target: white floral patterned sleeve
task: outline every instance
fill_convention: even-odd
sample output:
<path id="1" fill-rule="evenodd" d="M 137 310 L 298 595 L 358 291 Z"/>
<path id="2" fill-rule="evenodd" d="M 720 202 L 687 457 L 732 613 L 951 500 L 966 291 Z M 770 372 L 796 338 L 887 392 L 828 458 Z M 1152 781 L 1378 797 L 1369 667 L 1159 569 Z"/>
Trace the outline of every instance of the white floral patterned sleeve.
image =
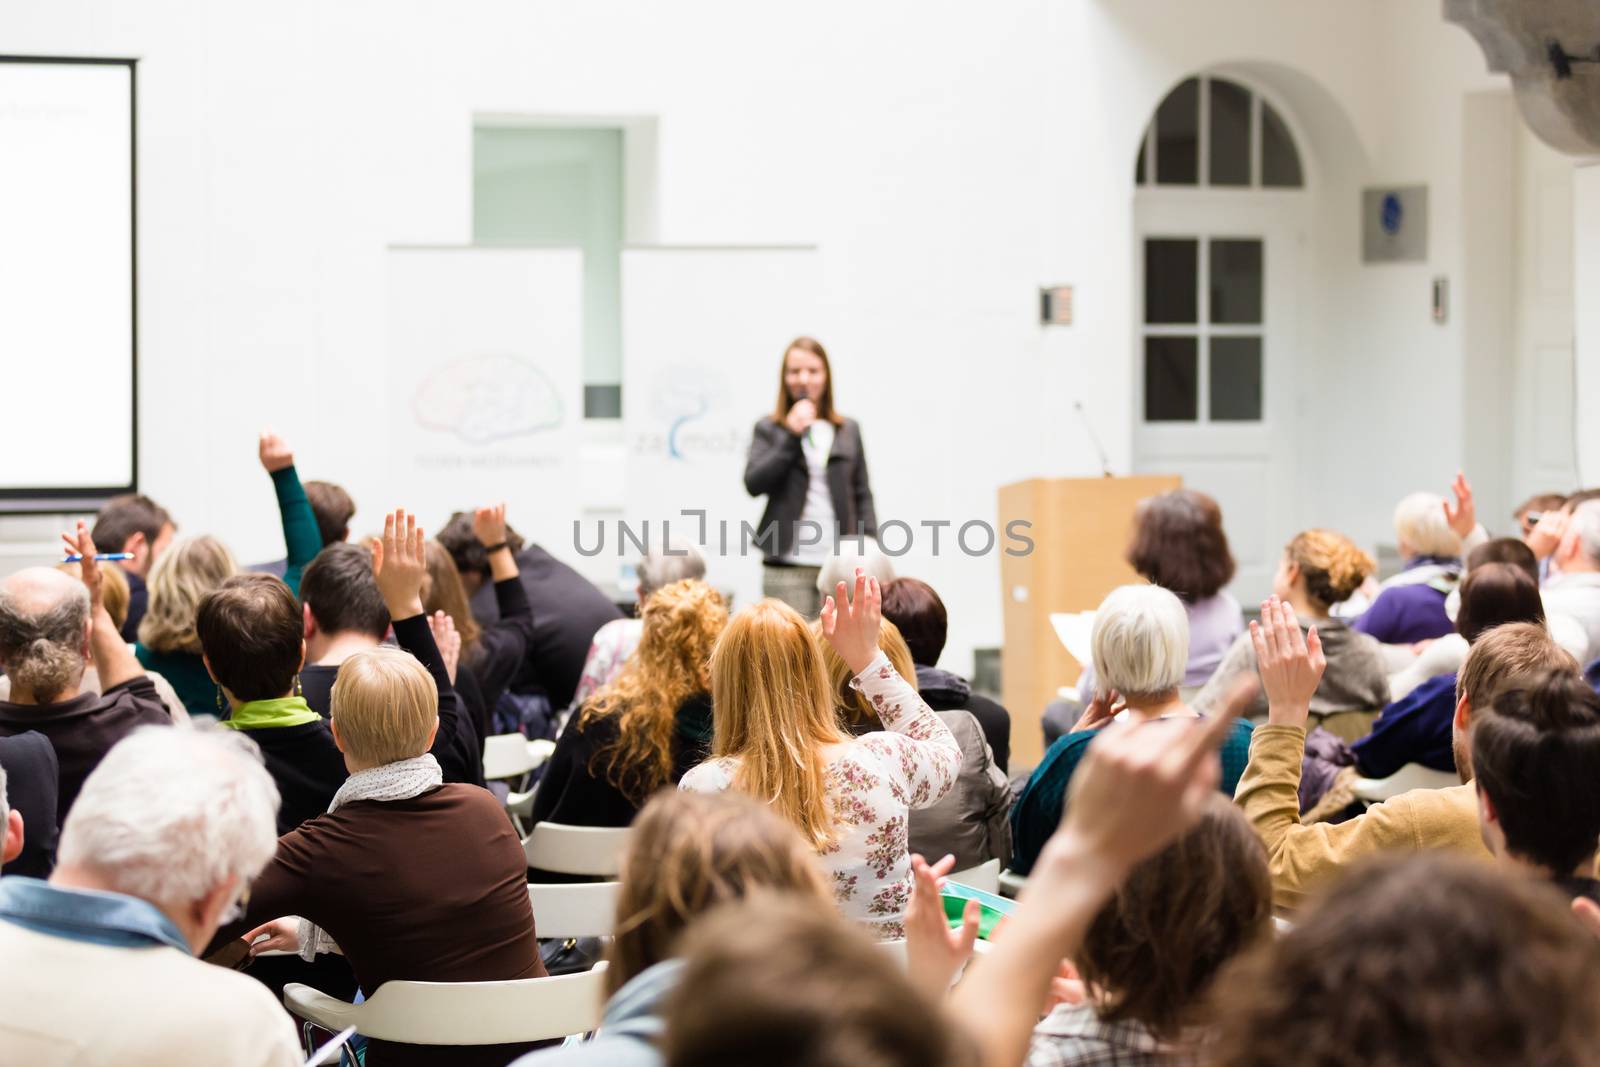
<path id="1" fill-rule="evenodd" d="M 903 913 L 910 899 L 911 881 L 907 844 L 909 811 L 931 805 L 944 796 L 955 783 L 963 755 L 948 728 L 881 654 L 853 682 L 877 710 L 885 729 L 852 740 L 829 765 L 826 781 L 838 832 L 837 841 L 821 853 L 832 879 L 836 898 L 845 916 L 867 924 L 877 936 L 887 939 L 903 937 Z M 699 765 L 683 777 L 679 787 L 704 793 L 730 789 L 739 762 L 736 757 L 724 757 Z"/>

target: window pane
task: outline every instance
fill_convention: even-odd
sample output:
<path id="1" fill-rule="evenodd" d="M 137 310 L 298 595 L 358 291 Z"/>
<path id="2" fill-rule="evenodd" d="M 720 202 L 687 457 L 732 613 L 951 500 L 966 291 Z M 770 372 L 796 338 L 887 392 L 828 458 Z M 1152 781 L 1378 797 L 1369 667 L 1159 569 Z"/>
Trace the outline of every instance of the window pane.
<path id="1" fill-rule="evenodd" d="M 1251 107 L 1251 92 L 1234 83 L 1213 79 L 1210 83 L 1210 130 L 1209 183 L 1218 186 L 1249 186 L 1251 179 L 1250 111 Z"/>
<path id="2" fill-rule="evenodd" d="M 1145 337 L 1145 420 L 1150 421 L 1196 421 L 1198 411 L 1197 370 L 1198 354 L 1197 337 Z"/>
<path id="3" fill-rule="evenodd" d="M 1303 179 L 1299 156 L 1292 135 L 1279 114 L 1263 100 L 1262 107 L 1262 185 L 1273 187 L 1302 187 Z"/>
<path id="4" fill-rule="evenodd" d="M 1242 324 L 1250 325 L 1262 323 L 1263 289 L 1263 248 L 1261 240 L 1212 240 L 1210 244 L 1210 321 L 1214 324 L 1237 325 Z"/>
<path id="5" fill-rule="evenodd" d="M 1258 337 L 1214 337 L 1210 339 L 1209 358 L 1210 420 L 1215 421 L 1259 421 L 1262 416 L 1262 339 Z"/>
<path id="6" fill-rule="evenodd" d="M 1181 84 L 1168 95 L 1157 110 L 1156 181 L 1163 184 L 1198 184 L 1199 134 L 1199 80 L 1189 79 Z"/>
<path id="7" fill-rule="evenodd" d="M 1192 324 L 1198 322 L 1198 276 L 1197 271 L 1198 241 L 1194 239 L 1147 239 L 1145 243 L 1145 321 L 1150 324 Z"/>
<path id="8" fill-rule="evenodd" d="M 1136 185 L 1144 185 L 1146 180 L 1146 158 L 1149 132 L 1147 128 L 1145 137 L 1141 139 L 1136 156 L 1136 164 L 1135 181 Z"/>

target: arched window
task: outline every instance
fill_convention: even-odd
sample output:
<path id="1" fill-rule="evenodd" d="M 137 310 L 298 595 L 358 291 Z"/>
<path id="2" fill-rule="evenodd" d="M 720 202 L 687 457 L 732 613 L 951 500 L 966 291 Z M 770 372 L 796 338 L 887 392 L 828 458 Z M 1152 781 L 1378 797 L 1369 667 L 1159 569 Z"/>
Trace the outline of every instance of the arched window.
<path id="1" fill-rule="evenodd" d="M 1227 79 L 1206 76 L 1187 79 L 1167 94 L 1147 127 L 1135 165 L 1136 186 L 1192 186 L 1218 188 L 1302 188 L 1304 179 L 1299 153 L 1287 124 L 1273 106 L 1251 90 Z"/>

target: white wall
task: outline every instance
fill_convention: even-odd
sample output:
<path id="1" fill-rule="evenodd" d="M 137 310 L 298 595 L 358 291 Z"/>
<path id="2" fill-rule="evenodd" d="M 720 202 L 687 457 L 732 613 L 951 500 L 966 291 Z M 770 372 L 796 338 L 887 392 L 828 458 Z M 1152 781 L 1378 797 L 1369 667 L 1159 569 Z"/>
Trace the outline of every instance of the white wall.
<path id="1" fill-rule="evenodd" d="M 264 477 L 254 468 L 253 429 L 269 422 L 296 442 L 304 474 L 346 483 L 369 518 L 405 495 L 387 476 L 385 390 L 371 384 L 386 362 L 385 246 L 469 240 L 472 114 L 657 116 L 655 231 L 663 243 L 802 243 L 820 246 L 822 291 L 817 332 L 835 355 L 840 406 L 863 420 L 882 518 L 992 518 L 996 486 L 1026 476 L 1094 473 L 1098 465 L 1069 408 L 1082 398 L 1120 470 L 1128 467 L 1131 433 L 1131 182 L 1134 145 L 1160 96 L 1187 73 L 1228 64 L 1261 72 L 1313 137 L 1308 152 L 1323 184 L 1309 303 L 1321 308 L 1305 336 L 1304 434 L 1322 446 L 1301 513 L 1372 540 L 1385 536 L 1390 502 L 1417 485 L 1444 485 L 1461 453 L 1461 320 L 1439 328 L 1428 321 L 1428 279 L 1461 274 L 1462 92 L 1495 85 L 1470 39 L 1441 22 L 1437 0 L 1188 0 L 1019 0 L 1006 4 L 827 0 L 795 10 L 724 0 L 678 2 L 467 0 L 447 8 L 414 0 L 284 0 L 266 17 L 235 5 L 64 0 L 0 9 L 8 52 L 140 56 L 141 483 L 192 530 L 213 529 L 251 560 L 276 553 L 276 521 Z M 1376 181 L 1431 185 L 1430 263 L 1365 269 L 1356 259 L 1357 186 Z M 971 646 L 1000 642 L 998 564 L 949 555 L 904 563 L 942 589 L 954 610 L 950 665 L 966 667 Z M 1046 332 L 1037 327 L 1037 285 L 1076 283 L 1078 324 Z"/>
<path id="2" fill-rule="evenodd" d="M 1575 331 L 1576 337 L 1574 395 L 1578 398 L 1600 397 L 1600 303 L 1592 298 L 1600 289 L 1600 164 L 1592 162 L 1577 169 L 1574 186 L 1575 291 L 1590 297 L 1577 301 Z M 1593 486 L 1600 480 L 1600 420 L 1594 419 L 1592 411 L 1580 413 L 1577 420 L 1576 462 L 1581 485 Z"/>

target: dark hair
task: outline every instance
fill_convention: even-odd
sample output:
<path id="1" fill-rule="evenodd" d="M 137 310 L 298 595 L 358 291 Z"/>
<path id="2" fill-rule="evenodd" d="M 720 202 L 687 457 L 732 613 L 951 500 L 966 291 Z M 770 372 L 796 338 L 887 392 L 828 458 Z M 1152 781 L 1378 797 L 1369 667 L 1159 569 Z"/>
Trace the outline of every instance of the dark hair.
<path id="1" fill-rule="evenodd" d="M 1489 540 L 1471 550 L 1466 559 L 1466 571 L 1470 572 L 1486 564 L 1493 563 L 1509 564 L 1521 568 L 1537 583 L 1539 579 L 1539 563 L 1531 548 L 1522 539 L 1503 537 Z"/>
<path id="2" fill-rule="evenodd" d="M 1141 500 L 1135 511 L 1133 536 L 1124 558 L 1142 577 L 1192 603 L 1211 597 L 1232 581 L 1236 568 L 1222 524 L 1220 508 L 1213 498 L 1196 490 L 1176 489 Z"/>
<path id="3" fill-rule="evenodd" d="M 374 576 L 371 550 L 364 546 L 335 541 L 324 547 L 305 569 L 300 586 L 300 599 L 310 611 L 320 630 L 326 633 L 356 632 L 382 640 L 390 624 L 390 616 Z"/>
<path id="4" fill-rule="evenodd" d="M 492 573 L 485 547 L 477 538 L 472 526 L 473 512 L 454 512 L 444 527 L 437 533 L 436 538 L 450 554 L 460 574 L 476 574 L 486 578 Z M 506 541 L 513 555 L 520 553 L 524 546 L 524 540 L 507 524 L 506 531 Z"/>
<path id="5" fill-rule="evenodd" d="M 914 664 L 936 666 L 947 639 L 948 619 L 946 608 L 936 591 L 929 584 L 914 578 L 897 578 L 882 587 L 882 615 L 897 627 L 910 650 Z"/>
<path id="6" fill-rule="evenodd" d="M 1290 1064 L 1320 1067 L 1469 1067 L 1506 1064 L 1594 1064 L 1600 1056 L 1600 1011 L 1595 1010 L 1596 989 L 1600 989 L 1600 943 L 1576 925 L 1567 902 L 1552 887 L 1469 858 L 1427 852 L 1386 855 L 1358 866 L 1298 917 L 1296 926 L 1279 938 L 1265 940 L 1227 969 L 1216 984 L 1219 1023 L 1209 1062 L 1230 1067 L 1279 1067 Z"/>
<path id="7" fill-rule="evenodd" d="M 1600 487 L 1579 490 L 1567 497 L 1563 505 L 1566 509 L 1575 511 L 1579 506 L 1592 500 L 1600 499 Z"/>
<path id="8" fill-rule="evenodd" d="M 1547 492 L 1535 494 L 1520 504 L 1513 512 L 1513 517 L 1520 521 L 1530 512 L 1543 512 L 1561 509 L 1567 501 L 1567 497 L 1560 493 Z"/>
<path id="9" fill-rule="evenodd" d="M 721 907 L 691 927 L 682 942 L 683 971 L 665 1007 L 664 1058 L 669 1067 L 866 1067 L 952 1067 L 974 1061 L 971 1048 L 944 1018 L 939 1006 L 925 999 L 891 957 L 861 931 L 816 902 L 764 894 Z"/>
<path id="10" fill-rule="evenodd" d="M 1486 710 L 1474 710 L 1471 733 L 1474 780 L 1478 789 L 1488 797 L 1505 837 L 1506 851 L 1549 869 L 1555 876 L 1567 876 L 1595 853 L 1600 841 L 1600 696 L 1582 678 L 1565 671 L 1551 671 L 1526 679 L 1523 686 L 1502 691 Z"/>
<path id="11" fill-rule="evenodd" d="M 1460 603 L 1456 620 L 1456 631 L 1470 643 L 1476 641 L 1482 633 L 1494 627 L 1508 623 L 1545 623 L 1545 617 L 1538 583 L 1519 566 L 1509 563 L 1485 563 L 1469 572 L 1460 584 Z"/>
<path id="12" fill-rule="evenodd" d="M 1104 1022 L 1137 1021 L 1162 1040 L 1176 1040 L 1195 1023 L 1205 995 L 1219 968 L 1271 928 L 1271 879 L 1264 846 L 1237 808 L 1224 797 L 1215 796 L 1198 824 L 1173 844 L 1138 865 L 1093 920 L 1073 961 L 1085 983 L 1099 991 L 1103 999 L 1096 1012 Z"/>
<path id="13" fill-rule="evenodd" d="M 816 403 L 818 419 L 838 425 L 843 419 L 834 411 L 832 390 L 833 380 L 830 361 L 824 348 L 817 340 L 808 336 L 801 336 L 794 339 L 785 349 L 781 360 L 777 399 L 772 417 L 779 422 L 783 422 L 794 402 L 790 396 L 785 381 L 788 353 L 797 349 L 815 356 L 821 360 L 826 375 L 822 392 Z"/>
<path id="14" fill-rule="evenodd" d="M 283 697 L 290 690 L 304 657 L 302 616 L 298 604 L 283 581 L 269 574 L 249 573 L 230 578 L 199 602 L 196 627 L 205 656 L 218 682 L 242 702 Z"/>
<path id="15" fill-rule="evenodd" d="M 154 542 L 163 528 L 173 523 L 167 511 L 143 494 L 124 494 L 112 498 L 103 505 L 96 517 L 91 534 L 97 553 L 114 553 L 123 551 L 128 539 L 136 533 L 143 533 L 147 542 Z"/>
<path id="16" fill-rule="evenodd" d="M 356 510 L 355 504 L 346 490 L 335 484 L 322 481 L 306 481 L 303 487 L 316 519 L 323 546 L 345 541 L 349 533 L 348 525 Z"/>
<path id="17" fill-rule="evenodd" d="M 1488 706 L 1502 690 L 1521 684 L 1522 677 L 1557 669 L 1577 676 L 1579 669 L 1577 662 L 1551 638 L 1543 624 L 1512 622 L 1484 631 L 1471 644 L 1471 648 L 1457 675 L 1456 698 L 1466 697 L 1473 708 Z"/>

